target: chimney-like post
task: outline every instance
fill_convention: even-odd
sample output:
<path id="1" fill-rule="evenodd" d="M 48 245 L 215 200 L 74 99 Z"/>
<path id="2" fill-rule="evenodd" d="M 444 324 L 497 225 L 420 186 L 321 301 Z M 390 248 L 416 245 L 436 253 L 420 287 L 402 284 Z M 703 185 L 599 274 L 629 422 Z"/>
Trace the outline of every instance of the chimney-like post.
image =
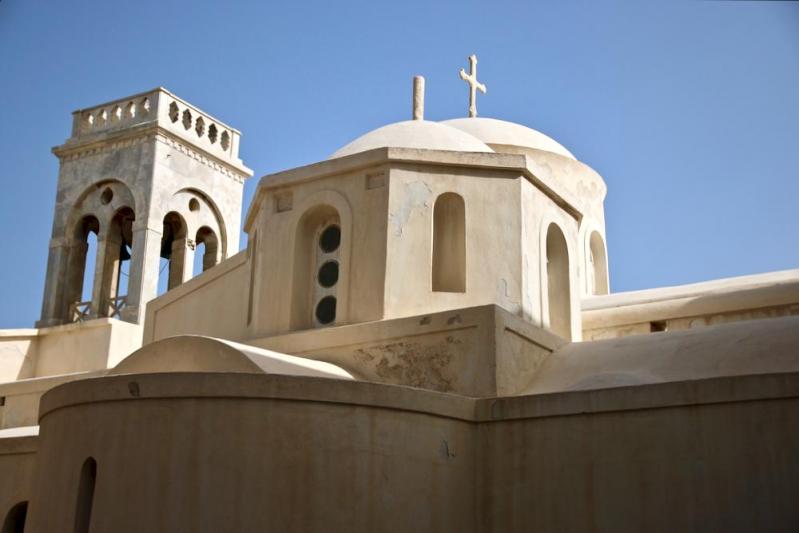
<path id="1" fill-rule="evenodd" d="M 413 107 L 412 116 L 413 120 L 424 120 L 424 87 L 425 81 L 423 76 L 416 75 L 413 80 Z"/>

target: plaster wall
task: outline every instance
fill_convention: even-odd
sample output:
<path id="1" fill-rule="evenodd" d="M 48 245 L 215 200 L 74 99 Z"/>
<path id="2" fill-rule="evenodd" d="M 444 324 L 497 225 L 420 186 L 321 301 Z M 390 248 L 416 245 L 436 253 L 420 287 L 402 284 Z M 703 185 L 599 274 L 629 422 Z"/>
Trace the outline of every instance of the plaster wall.
<path id="1" fill-rule="evenodd" d="M 521 279 L 520 238 L 521 232 L 519 178 L 511 173 L 482 169 L 476 170 L 404 164 L 391 168 L 386 253 L 385 318 L 396 318 L 491 303 L 495 303 L 514 313 L 521 313 Z M 460 195 L 465 203 L 466 279 L 465 292 L 433 292 L 432 287 L 432 267 L 433 219 L 435 202 L 440 195 L 450 192 Z"/>
<path id="2" fill-rule="evenodd" d="M 97 460 L 97 482 L 91 528 L 106 531 L 250 531 L 657 531 L 793 531 L 799 524 L 796 500 L 799 496 L 799 381 L 796 374 L 748 376 L 547 395 L 478 400 L 408 388 L 334 380 L 259 375 L 194 373 L 125 375 L 71 384 L 52 390 L 43 402 L 39 459 L 27 532 L 59 531 L 73 523 L 79 469 L 88 456 Z"/>
<path id="3" fill-rule="evenodd" d="M 0 525 L 5 518 L 9 510 L 18 503 L 31 500 L 36 460 L 37 442 L 37 436 L 21 436 L 7 435 L 8 431 L 0 431 L 0 480 L 4 480 L 0 485 Z"/>
<path id="4" fill-rule="evenodd" d="M 0 331 L 0 384 L 16 380 L 103 369 L 115 366 L 124 357 L 142 345 L 142 326 L 106 318 L 48 328 Z"/>
<path id="5" fill-rule="evenodd" d="M 87 373 L 103 371 L 114 366 L 129 354 L 142 346 L 142 326 L 112 319 L 98 319 L 85 322 L 47 328 L 24 330 L 9 330 L 0 332 L 0 360 L 4 374 L 0 378 L 0 395 L 3 399 L 0 409 L 0 428 L 18 427 L 36 424 L 40 397 L 49 389 L 66 381 L 86 377 Z"/>
<path id="6" fill-rule="evenodd" d="M 73 523 L 78 478 L 82 462 L 91 455 L 97 462 L 97 482 L 92 514 L 92 531 L 138 531 L 474 531 L 475 445 L 472 426 L 444 417 L 429 417 L 406 411 L 317 401 L 297 402 L 283 399 L 209 398 L 193 397 L 194 384 L 202 383 L 202 375 L 193 374 L 174 381 L 175 375 L 113 378 L 105 386 L 126 389 L 133 379 L 147 395 L 155 392 L 153 379 L 188 397 L 182 399 L 154 398 L 68 407 L 43 416 L 41 450 L 39 454 L 39 477 L 29 515 L 27 533 L 61 531 Z M 261 396 L 245 384 L 260 376 L 229 375 L 234 381 Z M 73 431 L 76 426 L 91 423 L 93 431 Z M 212 390 L 223 391 L 211 380 L 205 382 Z"/>
<path id="7" fill-rule="evenodd" d="M 14 330 L 0 330 L 0 383 L 30 377 L 33 373 L 35 348 L 37 341 L 36 330 L 26 329 L 18 329 Z"/>
<path id="8" fill-rule="evenodd" d="M 794 451 L 799 443 L 799 399 L 785 398 L 617 411 L 499 422 L 492 425 L 483 442 L 482 485 L 486 487 L 482 531 L 645 531 L 669 533 L 676 531 L 793 531 L 799 524 L 799 512 L 795 503 L 799 495 L 799 462 Z M 624 391 L 628 397 L 649 395 L 652 400 L 662 390 L 640 387 L 641 392 Z M 705 385 L 685 385 L 686 391 L 696 391 Z M 719 383 L 721 389 L 735 385 Z"/>
<path id="9" fill-rule="evenodd" d="M 629 336 L 666 330 L 674 331 L 734 322 L 799 314 L 799 270 L 785 271 L 723 279 L 681 286 L 652 289 L 585 298 L 582 302 L 582 314 L 585 340 L 597 340 Z"/>
<path id="10" fill-rule="evenodd" d="M 312 310 L 310 303 L 295 301 L 293 293 L 296 273 L 301 270 L 296 263 L 295 250 L 299 224 L 304 215 L 321 206 L 329 206 L 335 208 L 341 221 L 342 232 L 340 270 L 336 291 L 338 299 L 336 325 L 379 319 L 383 317 L 382 289 L 385 270 L 387 190 L 388 177 L 386 168 L 378 166 L 326 177 L 294 183 L 289 185 L 267 190 L 255 223 L 248 229 L 251 239 L 256 233 L 257 245 L 254 254 L 257 267 L 253 280 L 254 295 L 250 336 L 254 337 L 288 332 L 291 328 L 292 306 L 305 306 Z"/>
<path id="11" fill-rule="evenodd" d="M 581 333 L 580 306 L 580 270 L 578 266 L 581 257 L 578 253 L 578 222 L 532 184 L 525 180 L 520 180 L 521 214 L 522 223 L 521 232 L 523 302 L 521 314 L 526 320 L 545 328 L 550 327 L 549 313 L 546 245 L 548 232 L 551 224 L 556 224 L 563 234 L 568 251 L 569 300 L 571 329 L 571 340 L 579 340 Z"/>
<path id="12" fill-rule="evenodd" d="M 548 355 L 564 344 L 562 339 L 525 321 L 495 305 L 448 311 L 419 316 L 350 325 L 337 328 L 297 332 L 284 335 L 248 340 L 247 344 L 275 351 L 328 362 L 344 368 L 363 380 L 398 385 L 403 385 L 476 397 L 517 394 L 526 387 Z"/>
<path id="13" fill-rule="evenodd" d="M 246 337 L 246 317 L 249 292 L 250 266 L 245 250 L 148 303 L 147 308 L 147 317 L 144 328 L 144 342 L 147 343 L 171 336 L 185 334 L 199 334 L 233 340 L 241 340 Z"/>

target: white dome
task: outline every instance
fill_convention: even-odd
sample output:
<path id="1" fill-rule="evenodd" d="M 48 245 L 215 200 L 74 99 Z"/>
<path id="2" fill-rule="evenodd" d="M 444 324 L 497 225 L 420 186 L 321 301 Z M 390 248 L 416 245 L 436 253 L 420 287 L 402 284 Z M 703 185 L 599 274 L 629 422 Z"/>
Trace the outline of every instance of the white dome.
<path id="1" fill-rule="evenodd" d="M 356 139 L 331 155 L 329 159 L 341 157 L 377 148 L 389 147 L 474 152 L 494 152 L 491 148 L 475 137 L 459 129 L 435 122 L 420 120 L 410 120 L 390 124 L 371 131 Z"/>
<path id="2" fill-rule="evenodd" d="M 490 118 L 475 117 L 446 120 L 441 123 L 460 130 L 480 140 L 497 152 L 504 153 L 523 153 L 523 151 L 514 150 L 514 148 L 529 148 L 551 152 L 572 159 L 577 160 L 568 150 L 555 140 L 540 132 L 519 124 Z"/>

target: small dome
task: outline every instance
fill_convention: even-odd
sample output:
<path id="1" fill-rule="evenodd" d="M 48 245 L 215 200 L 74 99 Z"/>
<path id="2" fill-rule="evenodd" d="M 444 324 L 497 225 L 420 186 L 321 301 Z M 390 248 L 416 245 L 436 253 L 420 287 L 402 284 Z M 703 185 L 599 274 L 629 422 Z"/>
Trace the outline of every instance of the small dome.
<path id="1" fill-rule="evenodd" d="M 329 158 L 332 159 L 383 147 L 390 147 L 441 150 L 471 152 L 494 152 L 491 148 L 473 136 L 458 129 L 435 122 L 420 120 L 411 120 L 390 124 L 371 131 L 353 141 L 337 151 Z"/>
<path id="2" fill-rule="evenodd" d="M 480 140 L 497 152 L 504 153 L 524 153 L 525 148 L 548 151 L 575 160 L 577 159 L 568 150 L 555 140 L 540 132 L 519 124 L 490 118 L 475 117 L 446 120 L 441 123 L 460 130 Z M 518 151 L 514 148 L 523 148 Z"/>

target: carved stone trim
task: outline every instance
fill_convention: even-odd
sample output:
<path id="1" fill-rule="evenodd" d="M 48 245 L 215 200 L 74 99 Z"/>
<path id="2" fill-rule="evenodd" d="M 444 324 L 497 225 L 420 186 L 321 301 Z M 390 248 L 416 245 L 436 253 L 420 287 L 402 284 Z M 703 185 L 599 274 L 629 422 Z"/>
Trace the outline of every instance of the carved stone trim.
<path id="1" fill-rule="evenodd" d="M 171 148 L 184 154 L 196 160 L 218 172 L 233 179 L 239 183 L 244 183 L 246 177 L 240 173 L 232 170 L 229 166 L 223 165 L 211 158 L 188 146 L 182 142 L 172 137 L 159 132 L 155 137 L 156 141 L 160 142 Z"/>
<path id="2" fill-rule="evenodd" d="M 219 162 L 216 158 L 210 157 L 192 148 L 183 142 L 173 137 L 161 128 L 147 130 L 136 135 L 112 141 L 102 141 L 84 146 L 72 148 L 67 146 L 61 146 L 53 149 L 53 153 L 60 158 L 62 162 L 72 161 L 83 158 L 107 153 L 116 150 L 137 145 L 153 140 L 160 142 L 196 160 L 222 174 L 229 177 L 239 183 L 244 183 L 248 175 Z"/>

